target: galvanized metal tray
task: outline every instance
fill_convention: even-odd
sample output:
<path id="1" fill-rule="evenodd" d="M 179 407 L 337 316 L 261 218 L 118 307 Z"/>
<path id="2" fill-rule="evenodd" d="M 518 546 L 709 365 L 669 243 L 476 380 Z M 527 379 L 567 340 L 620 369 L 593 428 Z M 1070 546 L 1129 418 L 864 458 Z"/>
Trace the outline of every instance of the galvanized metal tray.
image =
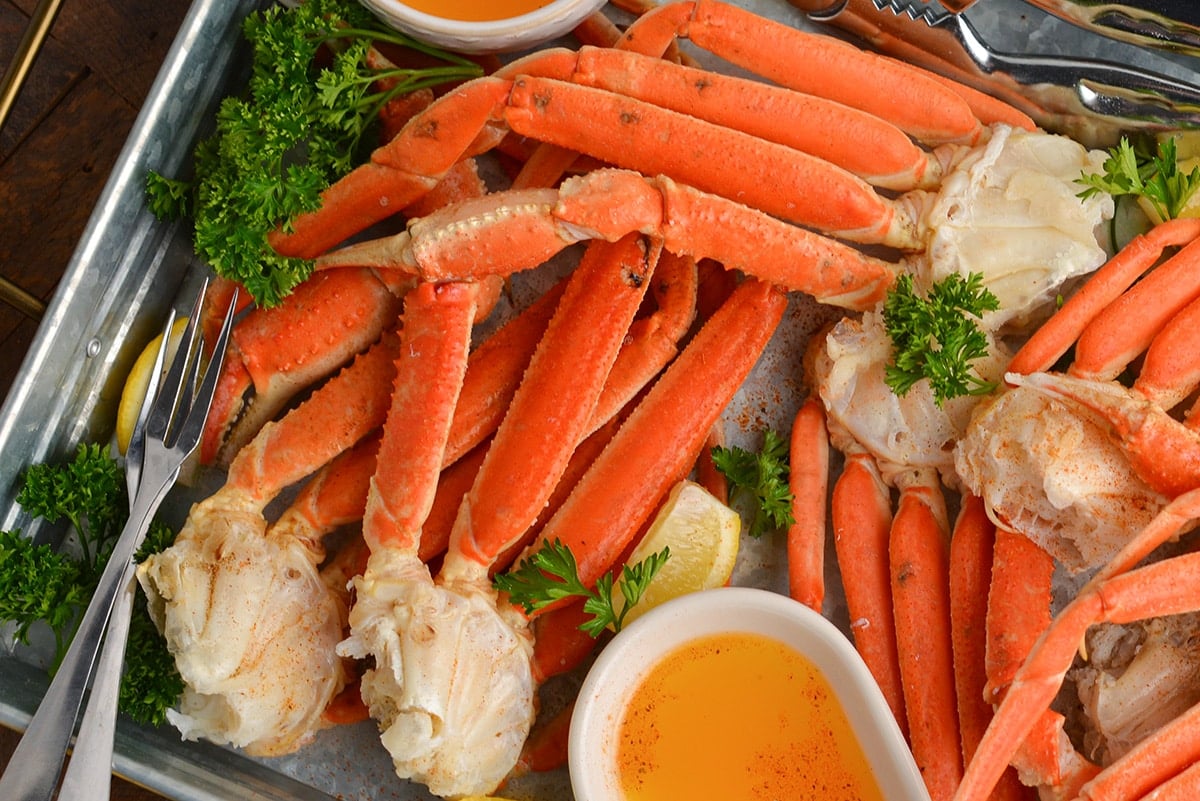
<path id="1" fill-rule="evenodd" d="M 108 441 L 123 378 L 140 349 L 154 335 L 168 308 L 208 269 L 195 258 L 186 227 L 158 221 L 145 206 L 143 188 L 147 169 L 173 176 L 185 171 L 194 142 L 207 132 L 220 99 L 241 84 L 247 64 L 240 23 L 263 0 L 196 0 L 188 13 L 45 316 L 0 415 L 0 526 L 48 539 L 59 534 L 34 526 L 15 503 L 20 474 L 29 464 L 66 458 L 80 442 Z M 204 743 L 183 743 L 173 728 L 143 728 L 123 719 L 117 727 L 116 772 L 168 797 L 189 801 L 304 799 L 393 799 L 408 801 L 432 798 L 423 789 L 396 779 L 372 723 L 321 732 L 316 742 L 290 757 L 260 760 Z M 733 442 L 745 437 L 747 426 L 786 429 L 801 393 L 798 360 L 808 334 L 830 314 L 797 297 L 787 323 L 729 411 Z M 17 650 L 0 629 L 0 723 L 23 729 L 49 683 L 42 665 L 36 664 L 38 648 Z M 766 542 L 745 541 L 734 582 L 787 591 L 778 549 Z M 570 799 L 566 770 L 525 778 L 504 789 L 513 798 Z M 817 27 L 783 0 L 739 0 L 738 5 L 801 28 Z M 826 615 L 848 629 L 835 568 L 830 566 Z"/>

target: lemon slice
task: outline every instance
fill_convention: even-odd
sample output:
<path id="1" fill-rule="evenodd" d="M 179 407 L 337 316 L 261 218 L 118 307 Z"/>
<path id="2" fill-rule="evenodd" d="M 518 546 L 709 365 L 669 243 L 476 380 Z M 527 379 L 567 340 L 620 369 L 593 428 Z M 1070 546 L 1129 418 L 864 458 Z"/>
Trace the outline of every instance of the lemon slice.
<path id="1" fill-rule="evenodd" d="M 630 609 L 624 620 L 625 625 L 650 609 L 668 600 L 691 592 L 724 586 L 732 575 L 739 547 L 741 523 L 740 516 L 697 483 L 685 480 L 673 488 L 649 529 L 628 560 L 630 564 L 635 564 L 669 546 L 670 556 L 649 583 L 639 603 Z M 625 601 L 619 594 L 616 600 L 618 611 Z"/>
<path id="2" fill-rule="evenodd" d="M 149 384 L 151 375 L 163 335 L 159 333 L 143 350 L 135 362 L 125 381 L 118 407 L 116 425 L 117 446 L 122 455 L 126 452 Z M 179 318 L 173 324 L 164 365 L 169 364 L 187 323 L 187 318 Z"/>

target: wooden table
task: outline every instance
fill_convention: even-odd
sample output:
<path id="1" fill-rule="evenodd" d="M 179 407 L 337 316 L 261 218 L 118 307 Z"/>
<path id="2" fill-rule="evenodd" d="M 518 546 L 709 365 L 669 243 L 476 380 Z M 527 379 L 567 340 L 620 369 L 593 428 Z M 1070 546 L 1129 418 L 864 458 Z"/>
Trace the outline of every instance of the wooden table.
<path id="1" fill-rule="evenodd" d="M 188 0 L 65 0 L 10 116 L 0 132 L 0 274 L 43 303 L 49 300 L 67 265 L 145 97 L 188 9 Z M 37 327 L 37 320 L 5 303 L 0 303 L 0 396 L 7 394 Z M 0 70 L 7 68 L 37 4 L 37 0 L 0 0 Z M 111 797 L 116 801 L 147 801 L 160 796 L 115 778 Z M 18 740 L 16 733 L 0 728 L 0 765 L 6 764 Z"/>

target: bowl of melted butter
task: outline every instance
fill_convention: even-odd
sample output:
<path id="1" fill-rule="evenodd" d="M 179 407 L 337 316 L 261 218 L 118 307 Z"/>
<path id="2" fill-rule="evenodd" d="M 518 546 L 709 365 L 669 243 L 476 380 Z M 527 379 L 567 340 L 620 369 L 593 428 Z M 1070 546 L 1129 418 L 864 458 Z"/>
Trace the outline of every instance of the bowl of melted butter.
<path id="1" fill-rule="evenodd" d="M 663 801 L 688 798 L 809 801 L 928 801 L 928 795 L 907 744 L 876 683 L 845 635 L 828 620 L 789 598 L 763 589 L 729 587 L 690 594 L 666 603 L 633 622 L 607 645 L 584 680 L 573 715 L 569 738 L 569 764 L 572 787 L 577 801 Z"/>
<path id="2" fill-rule="evenodd" d="M 422 41 L 458 52 L 478 54 L 516 51 L 534 47 L 568 33 L 588 16 L 605 6 L 605 0 L 360 0 L 364 5 L 385 23 Z"/>

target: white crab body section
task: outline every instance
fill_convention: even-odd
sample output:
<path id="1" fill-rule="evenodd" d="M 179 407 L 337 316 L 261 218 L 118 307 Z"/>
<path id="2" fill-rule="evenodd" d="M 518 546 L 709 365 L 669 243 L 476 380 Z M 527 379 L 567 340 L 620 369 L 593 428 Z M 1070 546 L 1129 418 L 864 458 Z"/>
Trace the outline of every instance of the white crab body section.
<path id="1" fill-rule="evenodd" d="M 195 506 L 174 545 L 140 565 L 137 576 L 149 599 L 150 612 L 165 638 L 187 687 L 177 710 L 168 710 L 168 718 L 189 741 L 200 738 L 245 749 L 248 753 L 267 756 L 287 753 L 306 743 L 321 726 L 321 713 L 346 681 L 341 662 L 334 650 L 343 633 L 344 610 L 319 576 L 312 554 L 295 539 L 266 536 L 262 517 L 253 504 L 240 502 L 235 492 L 224 490 Z"/>
<path id="2" fill-rule="evenodd" d="M 1026 535 L 1072 572 L 1095 567 L 1109 560 L 1134 532 L 1141 530 L 1168 501 L 1137 477 L 1120 447 L 1099 423 L 1069 405 L 1027 387 L 1018 387 L 1005 392 L 981 405 L 954 454 L 959 477 L 971 491 L 983 498 L 990 516 L 999 525 Z"/>
<path id="3" fill-rule="evenodd" d="M 826 407 L 834 445 L 845 452 L 856 446 L 867 450 L 877 461 L 885 479 L 893 485 L 896 472 L 914 469 L 934 469 L 944 476 L 953 474 L 953 446 L 965 430 L 977 398 L 969 395 L 951 399 L 938 407 L 928 382 L 921 381 L 903 396 L 898 396 L 885 382 L 885 366 L 892 358 L 891 344 L 878 313 L 865 313 L 860 321 L 846 318 L 836 324 L 824 341 L 824 347 L 815 355 L 814 368 L 819 380 L 818 389 Z M 985 380 L 996 380 L 1002 373 L 1006 358 L 997 349 L 996 354 L 975 365 Z"/>
<path id="4" fill-rule="evenodd" d="M 925 251 L 917 261 L 918 280 L 930 285 L 952 274 L 981 273 L 984 285 L 1000 299 L 999 309 L 983 313 L 984 326 L 993 332 L 1035 323 L 1053 310 L 1053 303 L 1065 281 L 1092 272 L 1106 261 L 1107 253 L 1097 240 L 1098 227 L 1113 215 L 1112 197 L 1102 193 L 1088 199 L 1078 198 L 1080 174 L 1101 172 L 1105 153 L 1085 148 L 1066 137 L 997 126 L 985 147 L 967 149 L 925 208 L 920 226 L 928 232 Z"/>
<path id="5" fill-rule="evenodd" d="M 350 615 L 351 636 L 338 647 L 341 654 L 357 658 L 374 657 L 374 667 L 362 676 L 362 697 L 382 730 L 382 742 L 392 756 L 397 775 L 426 784 L 434 794 L 445 797 L 491 794 L 516 764 L 534 718 L 536 686 L 531 672 L 532 636 L 518 615 L 505 615 L 498 610 L 496 594 L 485 581 L 444 587 L 433 582 L 426 567 L 412 555 L 382 548 L 371 555 L 365 574 L 354 580 L 357 598 Z"/>

